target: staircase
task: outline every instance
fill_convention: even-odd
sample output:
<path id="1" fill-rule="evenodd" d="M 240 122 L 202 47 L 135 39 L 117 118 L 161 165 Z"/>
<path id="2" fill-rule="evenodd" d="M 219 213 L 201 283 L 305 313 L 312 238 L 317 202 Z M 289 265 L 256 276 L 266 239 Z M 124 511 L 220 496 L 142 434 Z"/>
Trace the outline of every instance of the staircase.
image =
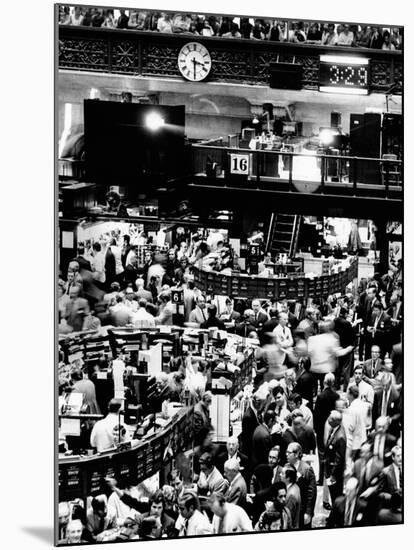
<path id="1" fill-rule="evenodd" d="M 286 252 L 291 259 L 295 256 L 297 247 L 301 216 L 286 214 L 278 214 L 272 213 L 269 225 L 268 236 L 266 244 L 266 252 L 270 252 L 273 258 L 283 251 Z"/>

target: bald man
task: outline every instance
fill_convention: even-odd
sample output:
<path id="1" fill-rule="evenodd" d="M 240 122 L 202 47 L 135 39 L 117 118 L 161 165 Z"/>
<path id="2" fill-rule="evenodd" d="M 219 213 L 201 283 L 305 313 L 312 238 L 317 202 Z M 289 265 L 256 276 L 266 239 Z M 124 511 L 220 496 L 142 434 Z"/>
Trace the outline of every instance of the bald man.
<path id="1" fill-rule="evenodd" d="M 229 486 L 224 496 L 227 502 L 238 505 L 244 508 L 246 503 L 247 487 L 246 482 L 240 472 L 240 462 L 234 457 L 227 460 L 224 465 L 224 476 L 229 482 Z"/>
<path id="2" fill-rule="evenodd" d="M 240 452 L 240 445 L 238 437 L 234 436 L 230 436 L 226 443 L 226 450 L 220 453 L 217 460 L 219 469 L 223 474 L 224 470 L 224 463 L 228 460 L 234 458 L 239 462 L 240 468 L 240 472 L 245 479 L 246 483 L 248 483 L 248 457 L 244 454 Z"/>
<path id="3" fill-rule="evenodd" d="M 329 431 L 328 431 L 324 447 L 325 468 L 324 472 L 331 498 L 333 504 L 336 498 L 342 494 L 343 490 L 344 474 L 346 463 L 346 453 L 347 441 L 345 431 L 342 422 L 342 413 L 333 409 L 328 418 Z"/>
<path id="4" fill-rule="evenodd" d="M 67 525 L 66 532 L 66 538 L 59 541 L 61 545 L 66 545 L 81 544 L 87 542 L 82 539 L 83 526 L 81 521 L 78 519 L 70 521 Z"/>

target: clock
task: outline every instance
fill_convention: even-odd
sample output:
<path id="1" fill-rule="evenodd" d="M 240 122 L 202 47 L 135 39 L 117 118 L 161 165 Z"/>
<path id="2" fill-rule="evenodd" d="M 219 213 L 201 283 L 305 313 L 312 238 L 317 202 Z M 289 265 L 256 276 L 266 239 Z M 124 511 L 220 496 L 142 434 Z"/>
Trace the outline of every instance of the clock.
<path id="1" fill-rule="evenodd" d="M 181 49 L 178 56 L 178 66 L 181 73 L 184 78 L 190 81 L 199 82 L 205 79 L 210 72 L 212 64 L 210 55 L 207 49 L 203 44 L 195 42 L 191 42 L 184 45 Z"/>
<path id="2" fill-rule="evenodd" d="M 351 94 L 356 95 L 367 95 L 369 92 L 369 59 L 353 56 L 325 55 L 320 56 L 319 77 L 319 90 L 323 92 Z"/>

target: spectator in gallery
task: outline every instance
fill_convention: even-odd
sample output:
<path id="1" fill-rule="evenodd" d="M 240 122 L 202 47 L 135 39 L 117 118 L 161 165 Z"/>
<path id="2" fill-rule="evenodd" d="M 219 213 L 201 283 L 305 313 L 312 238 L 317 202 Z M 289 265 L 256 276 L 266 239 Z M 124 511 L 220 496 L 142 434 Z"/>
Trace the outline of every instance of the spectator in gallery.
<path id="1" fill-rule="evenodd" d="M 150 14 L 144 11 L 135 11 L 135 18 L 134 29 L 143 31 L 145 30 L 149 30 L 149 22 Z M 129 24 L 131 25 L 131 17 L 130 20 Z"/>
<path id="2" fill-rule="evenodd" d="M 322 30 L 321 32 L 319 23 L 315 22 L 310 25 L 307 36 L 307 42 L 320 43 L 321 43 L 322 37 Z"/>
<path id="3" fill-rule="evenodd" d="M 263 40 L 265 39 L 265 35 L 263 31 L 263 27 L 261 21 L 256 19 L 252 30 L 252 38 L 258 40 Z"/>
<path id="4" fill-rule="evenodd" d="M 383 34 L 383 40 L 382 49 L 384 50 L 393 51 L 395 50 L 395 46 L 391 41 L 391 36 L 389 32 L 387 31 L 386 30 Z"/>
<path id="5" fill-rule="evenodd" d="M 125 9 L 120 8 L 120 14 L 116 22 L 116 27 L 119 29 L 127 29 L 128 27 L 129 17 L 126 13 Z"/>
<path id="6" fill-rule="evenodd" d="M 101 26 L 104 28 L 116 28 L 116 23 L 113 10 L 106 10 L 104 20 Z"/>
<path id="7" fill-rule="evenodd" d="M 70 9 L 68 6 L 63 6 L 65 7 L 60 7 L 59 20 L 59 24 L 64 25 L 69 25 L 71 24 L 71 20 Z"/>
<path id="8" fill-rule="evenodd" d="M 282 23 L 278 21 L 274 21 L 274 22 L 270 29 L 269 40 L 273 41 L 282 42 L 284 41 L 285 26 L 283 22 Z"/>
<path id="9" fill-rule="evenodd" d="M 338 46 L 352 46 L 354 41 L 354 35 L 350 28 L 348 24 L 345 24 L 341 33 L 338 34 L 338 38 L 337 43 Z"/>
<path id="10" fill-rule="evenodd" d="M 173 17 L 172 24 L 172 32 L 175 33 L 180 33 L 189 32 L 190 27 L 191 23 L 191 18 L 189 15 L 178 13 Z"/>
<path id="11" fill-rule="evenodd" d="M 291 42 L 298 43 L 302 43 L 306 41 L 306 35 L 304 30 L 304 26 L 303 22 L 299 21 L 301 22 L 292 22 L 292 27 L 290 31 L 289 29 L 288 36 L 288 41 Z"/>
<path id="12" fill-rule="evenodd" d="M 210 24 L 209 24 L 208 20 L 204 20 L 203 27 L 200 33 L 203 36 L 210 36 L 208 37 L 214 36 L 214 31 Z"/>
<path id="13" fill-rule="evenodd" d="M 331 46 L 336 45 L 338 40 L 338 36 L 335 30 L 335 26 L 333 23 L 329 23 L 327 29 L 327 31 L 323 34 L 322 41 L 322 45 L 326 45 Z"/>
<path id="14" fill-rule="evenodd" d="M 72 13 L 70 17 L 70 25 L 79 26 L 81 26 L 83 22 L 84 17 L 82 14 L 81 9 L 79 6 L 75 6 Z"/>
<path id="15" fill-rule="evenodd" d="M 378 27 L 372 27 L 371 37 L 370 38 L 369 47 L 375 49 L 381 49 L 383 44 L 383 38 Z"/>
<path id="16" fill-rule="evenodd" d="M 369 47 L 370 40 L 371 34 L 371 27 L 366 25 L 362 26 L 360 31 L 356 34 L 355 41 L 356 46 L 361 47 Z"/>
<path id="17" fill-rule="evenodd" d="M 92 18 L 92 27 L 101 27 L 104 21 L 103 9 L 95 9 Z"/>
<path id="18" fill-rule="evenodd" d="M 397 27 L 391 29 L 391 41 L 394 45 L 397 50 L 401 50 L 402 49 L 403 37 L 403 29 L 401 28 L 397 28 Z"/>
<path id="19" fill-rule="evenodd" d="M 158 20 L 157 24 L 157 28 L 158 32 L 167 33 L 172 33 L 172 24 L 171 15 L 168 13 L 162 13 L 160 18 Z"/>
<path id="20" fill-rule="evenodd" d="M 251 38 L 251 34 L 253 27 L 254 26 L 250 23 L 249 18 L 241 18 L 240 23 L 240 30 L 242 37 L 246 39 L 250 39 Z"/>

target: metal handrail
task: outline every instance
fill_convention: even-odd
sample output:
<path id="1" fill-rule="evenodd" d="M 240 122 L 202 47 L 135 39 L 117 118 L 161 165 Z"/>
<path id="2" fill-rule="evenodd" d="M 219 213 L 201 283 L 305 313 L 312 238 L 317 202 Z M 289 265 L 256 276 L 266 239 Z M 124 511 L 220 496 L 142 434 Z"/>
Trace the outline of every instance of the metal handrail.
<path id="1" fill-rule="evenodd" d="M 317 154 L 294 152 L 281 150 L 261 149 L 237 148 L 222 146 L 199 144 L 191 144 L 191 147 L 198 149 L 215 150 L 229 151 L 233 153 L 238 152 L 254 154 L 271 154 L 278 155 L 283 154 L 284 156 L 299 157 L 325 158 L 331 160 L 335 159 L 355 161 L 377 161 L 382 163 L 401 164 L 402 166 L 403 160 L 398 160 L 386 159 L 374 157 L 361 157 L 357 156 L 337 155 Z"/>

